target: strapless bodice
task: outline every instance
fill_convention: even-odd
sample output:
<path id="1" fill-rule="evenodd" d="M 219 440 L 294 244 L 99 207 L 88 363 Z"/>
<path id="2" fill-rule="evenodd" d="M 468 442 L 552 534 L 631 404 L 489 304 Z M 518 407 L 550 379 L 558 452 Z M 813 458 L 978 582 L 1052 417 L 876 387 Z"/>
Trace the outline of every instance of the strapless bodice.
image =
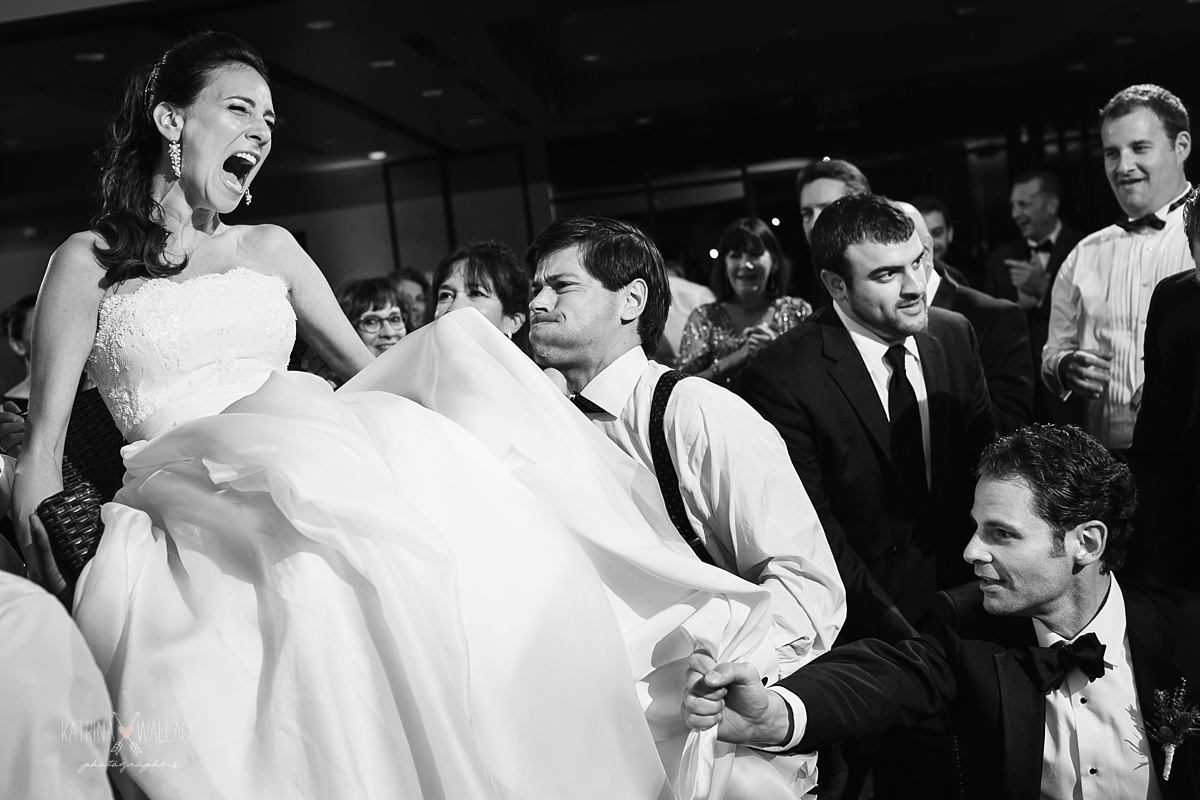
<path id="1" fill-rule="evenodd" d="M 150 280 L 131 293 L 107 295 L 100 302 L 97 331 L 87 367 L 120 430 L 131 440 L 146 437 L 134 434 L 146 419 L 170 407 L 180 408 L 180 417 L 171 423 L 219 412 L 233 401 L 258 389 L 273 370 L 285 369 L 296 334 L 295 315 L 288 299 L 288 286 L 283 279 L 240 267 L 179 282 L 162 279 Z"/>

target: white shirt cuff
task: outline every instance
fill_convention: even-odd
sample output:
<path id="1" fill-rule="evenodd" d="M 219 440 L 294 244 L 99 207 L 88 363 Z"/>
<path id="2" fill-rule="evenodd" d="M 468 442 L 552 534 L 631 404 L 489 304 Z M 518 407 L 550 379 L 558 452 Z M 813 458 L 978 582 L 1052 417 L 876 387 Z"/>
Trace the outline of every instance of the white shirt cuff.
<path id="1" fill-rule="evenodd" d="M 754 749 L 772 753 L 788 752 L 796 748 L 806 731 L 807 723 L 807 717 L 806 708 L 800 698 L 790 691 L 780 686 L 770 686 L 767 691 L 776 693 L 784 702 L 791 714 L 793 724 L 791 735 L 783 742 L 777 745 L 754 745 Z"/>

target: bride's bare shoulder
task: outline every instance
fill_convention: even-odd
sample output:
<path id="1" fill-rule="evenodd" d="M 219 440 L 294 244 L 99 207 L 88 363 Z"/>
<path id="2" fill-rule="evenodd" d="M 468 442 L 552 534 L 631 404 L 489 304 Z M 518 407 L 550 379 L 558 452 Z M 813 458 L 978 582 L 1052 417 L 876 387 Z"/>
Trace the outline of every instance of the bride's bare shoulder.
<path id="1" fill-rule="evenodd" d="M 48 264 L 45 282 L 46 286 L 67 286 L 74 290 L 93 290 L 98 298 L 104 291 L 105 271 L 95 258 L 94 247 L 105 247 L 102 238 L 94 231 L 82 231 L 72 235 L 61 244 L 53 253 Z"/>

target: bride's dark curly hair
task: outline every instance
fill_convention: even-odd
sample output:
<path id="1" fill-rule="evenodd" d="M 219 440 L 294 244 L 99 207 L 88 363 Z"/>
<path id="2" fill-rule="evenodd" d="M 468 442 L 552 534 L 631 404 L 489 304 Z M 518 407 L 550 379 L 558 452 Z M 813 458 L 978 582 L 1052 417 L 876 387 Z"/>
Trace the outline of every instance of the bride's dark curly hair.
<path id="1" fill-rule="evenodd" d="M 171 264 L 164 252 L 168 235 L 162 223 L 163 208 L 152 197 L 152 175 L 162 150 L 162 138 L 153 121 L 154 107 L 163 102 L 182 108 L 192 104 L 207 84 L 210 74 L 224 66 L 247 65 L 268 80 L 268 71 L 257 49 L 235 35 L 211 31 L 192 34 L 168 49 L 158 61 L 136 67 L 128 78 L 121 104 L 107 126 L 105 146 L 99 154 L 104 163 L 100 183 L 102 206 L 91 227 L 101 238 L 92 251 L 111 282 L 174 275 L 186 268 L 187 258 Z"/>

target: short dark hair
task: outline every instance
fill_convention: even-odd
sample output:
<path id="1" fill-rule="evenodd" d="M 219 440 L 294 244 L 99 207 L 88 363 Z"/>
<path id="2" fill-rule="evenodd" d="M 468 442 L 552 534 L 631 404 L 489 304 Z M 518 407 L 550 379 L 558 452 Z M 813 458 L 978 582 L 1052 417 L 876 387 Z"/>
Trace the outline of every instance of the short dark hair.
<path id="1" fill-rule="evenodd" d="M 21 297 L 14 302 L 0 313 L 0 326 L 7 337 L 11 340 L 21 341 L 24 326 L 28 317 L 34 310 L 38 294 L 33 293 Z"/>
<path id="2" fill-rule="evenodd" d="M 1038 169 L 1025 171 L 1016 176 L 1013 181 L 1013 186 L 1038 181 L 1040 192 L 1051 195 L 1058 199 L 1062 198 L 1062 188 L 1061 181 L 1058 175 L 1051 171 Z"/>
<path id="3" fill-rule="evenodd" d="M 455 264 L 464 261 L 463 276 L 465 283 L 489 285 L 501 304 L 504 315 L 528 314 L 531 279 L 526 267 L 507 244 L 494 240 L 472 242 L 449 253 L 440 261 L 434 271 L 432 284 L 435 294 L 449 277 Z"/>
<path id="4" fill-rule="evenodd" d="M 814 267 L 818 275 L 826 269 L 848 280 L 846 254 L 849 247 L 866 242 L 889 244 L 908 242 L 915 230 L 914 222 L 896 203 L 882 196 L 870 194 L 853 194 L 841 198 L 830 204 L 818 218 L 813 227 L 810 245 Z"/>
<path id="5" fill-rule="evenodd" d="M 593 216 L 570 218 L 554 222 L 537 236 L 526 251 L 525 260 L 530 270 L 535 272 L 539 263 L 554 254 L 571 247 L 578 247 L 581 265 L 609 291 L 617 291 L 639 277 L 647 283 L 648 291 L 646 307 L 638 320 L 638 333 L 643 348 L 649 356 L 655 352 L 664 329 L 671 299 L 671 294 L 664 263 L 659 250 L 647 236 L 631 224 L 610 218 Z"/>
<path id="6" fill-rule="evenodd" d="M 821 179 L 829 179 L 843 182 L 852 193 L 871 193 L 871 187 L 865 175 L 857 166 L 846 160 L 825 157 L 821 159 L 808 162 L 798 173 L 796 181 L 796 191 L 798 196 L 806 185 Z"/>
<path id="7" fill-rule="evenodd" d="M 1195 242 L 1200 236 L 1200 184 L 1189 193 L 1183 209 L 1185 232 L 1191 252 L 1195 256 Z"/>
<path id="8" fill-rule="evenodd" d="M 923 216 L 933 212 L 937 212 L 941 214 L 947 227 L 953 227 L 952 217 L 949 209 L 945 202 L 935 196 L 927 194 L 917 195 L 912 199 L 911 203 Z"/>
<path id="9" fill-rule="evenodd" d="M 1099 112 L 1101 124 L 1111 120 L 1118 119 L 1132 113 L 1139 108 L 1146 108 L 1158 117 L 1169 139 L 1173 142 L 1181 132 L 1190 131 L 1190 120 L 1188 112 L 1181 100 L 1168 90 L 1153 84 L 1140 84 L 1127 87 L 1112 97 Z"/>
<path id="10" fill-rule="evenodd" d="M 380 276 L 350 280 L 340 285 L 336 294 L 338 302 L 349 321 L 354 325 L 366 313 L 374 309 L 382 309 L 390 306 L 401 307 L 401 299 L 397 290 L 391 279 L 386 276 Z"/>
<path id="11" fill-rule="evenodd" d="M 1019 430 L 994 442 L 985 449 L 975 470 L 977 479 L 1020 479 L 1032 492 L 1035 511 L 1052 529 L 1060 546 L 1066 531 L 1091 520 L 1100 520 L 1108 529 L 1107 543 L 1101 558 L 1101 573 L 1116 570 L 1123 566 L 1132 530 L 1132 520 L 1137 503 L 1135 483 L 1129 467 L 1119 461 L 1095 438 L 1074 426 L 1036 424 Z"/>
<path id="12" fill-rule="evenodd" d="M 736 220 L 724 229 L 717 243 L 718 258 L 713 266 L 710 282 L 710 286 L 719 301 L 732 300 L 736 295 L 730 282 L 724 259 L 729 253 L 740 253 L 756 255 L 766 252 L 771 253 L 773 269 L 766 285 L 767 298 L 774 299 L 783 295 L 789 283 L 791 265 L 783 254 L 777 238 L 769 226 L 760 219 L 747 217 Z"/>

